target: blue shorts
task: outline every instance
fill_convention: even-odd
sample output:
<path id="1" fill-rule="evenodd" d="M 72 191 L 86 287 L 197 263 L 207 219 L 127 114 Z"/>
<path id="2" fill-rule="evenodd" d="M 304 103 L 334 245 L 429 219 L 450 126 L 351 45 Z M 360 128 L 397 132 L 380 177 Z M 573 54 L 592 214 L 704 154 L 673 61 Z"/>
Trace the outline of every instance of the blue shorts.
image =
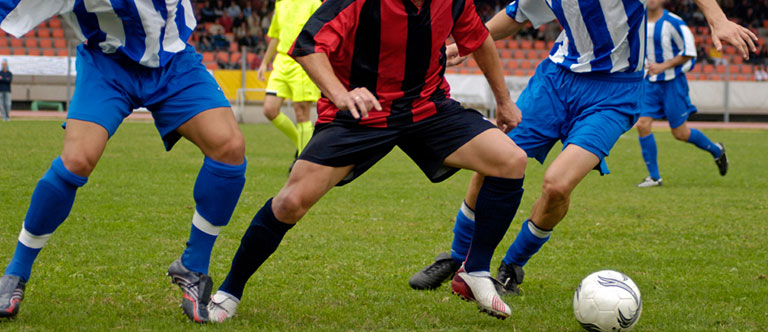
<path id="1" fill-rule="evenodd" d="M 202 57 L 190 46 L 175 55 L 164 67 L 156 68 L 145 67 L 121 55 L 115 54 L 106 54 L 97 48 L 80 45 L 77 49 L 77 79 L 67 118 L 92 122 L 104 127 L 111 137 L 124 119 L 136 108 L 145 107 L 150 111 L 167 150 L 171 148 L 182 136 L 175 130 L 180 126 L 201 112 L 218 107 L 229 107 L 230 105 L 216 81 L 201 63 Z"/>
<path id="2" fill-rule="evenodd" d="M 692 104 L 690 99 L 688 82 L 684 74 L 681 74 L 669 81 L 656 82 L 644 81 L 645 89 L 645 95 L 642 103 L 640 116 L 649 117 L 656 119 L 667 118 L 671 128 L 676 128 L 685 123 L 690 115 L 697 112 L 697 108 Z"/>
<path id="3" fill-rule="evenodd" d="M 564 149 L 570 144 L 574 144 L 596 155 L 601 160 L 600 171 L 604 174 L 609 173 L 603 159 L 607 156 L 619 137 L 633 127 L 638 117 L 639 102 L 643 92 L 642 73 L 586 74 L 576 74 L 557 65 L 549 59 L 545 59 L 538 67 L 516 103 L 522 114 L 522 123 L 507 135 L 531 157 L 542 163 L 557 140 L 562 140 Z"/>

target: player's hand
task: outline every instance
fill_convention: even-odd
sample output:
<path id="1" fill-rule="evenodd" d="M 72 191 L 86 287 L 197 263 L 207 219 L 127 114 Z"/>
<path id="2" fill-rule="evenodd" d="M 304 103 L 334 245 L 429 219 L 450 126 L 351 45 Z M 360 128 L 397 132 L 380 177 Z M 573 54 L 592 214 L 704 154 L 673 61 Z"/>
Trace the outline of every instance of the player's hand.
<path id="1" fill-rule="evenodd" d="M 496 124 L 503 132 L 507 133 L 513 129 L 521 123 L 522 119 L 522 115 L 515 103 L 510 100 L 496 104 L 497 106 L 496 114 L 497 112 Z"/>
<path id="2" fill-rule="evenodd" d="M 446 66 L 450 67 L 458 65 L 465 61 L 466 56 L 462 57 L 459 55 L 458 46 L 454 43 L 446 46 Z"/>
<path id="3" fill-rule="evenodd" d="M 659 74 L 665 71 L 666 69 L 662 64 L 658 63 L 652 63 L 647 66 L 647 70 L 648 76 L 658 75 Z"/>
<path id="4" fill-rule="evenodd" d="M 261 62 L 263 63 L 259 66 L 257 73 L 257 76 L 258 80 L 262 81 L 266 81 L 265 74 L 267 70 L 267 66 L 265 62 Z"/>
<path id="5" fill-rule="evenodd" d="M 756 53 L 757 49 L 755 45 L 758 39 L 756 35 L 752 31 L 737 24 L 731 21 L 723 20 L 725 21 L 719 23 L 710 25 L 713 43 L 718 51 L 722 51 L 722 41 L 726 42 L 734 46 L 745 59 L 749 59 L 749 54 L 750 50 Z"/>
<path id="6" fill-rule="evenodd" d="M 366 88 L 362 87 L 347 92 L 338 97 L 333 99 L 334 104 L 341 110 L 349 110 L 355 119 L 366 118 L 368 117 L 368 112 L 373 108 L 381 112 L 382 108 L 379 102 L 373 94 Z"/>

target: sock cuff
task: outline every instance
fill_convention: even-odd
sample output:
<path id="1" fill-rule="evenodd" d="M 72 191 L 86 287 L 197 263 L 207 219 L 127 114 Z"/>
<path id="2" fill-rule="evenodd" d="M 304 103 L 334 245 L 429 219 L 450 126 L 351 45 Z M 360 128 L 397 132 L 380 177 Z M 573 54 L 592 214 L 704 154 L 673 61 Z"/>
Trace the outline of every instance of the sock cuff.
<path id="1" fill-rule="evenodd" d="M 553 230 L 546 230 L 539 227 L 532 221 L 532 220 L 528 219 L 525 222 L 530 232 L 535 236 L 542 239 L 547 238 L 549 237 Z"/>
<path id="2" fill-rule="evenodd" d="M 233 165 L 217 161 L 213 159 L 206 156 L 203 163 L 203 168 L 211 171 L 214 175 L 227 178 L 235 178 L 244 176 L 247 168 L 247 159 L 244 160 L 242 164 L 238 165 Z"/>
<path id="3" fill-rule="evenodd" d="M 688 139 L 687 142 L 692 142 L 698 138 L 698 136 L 703 135 L 698 129 L 694 128 L 690 128 L 690 134 Z"/>
<path id="4" fill-rule="evenodd" d="M 273 124 L 275 124 L 283 122 L 287 120 L 291 121 L 290 120 L 283 112 L 279 112 L 277 116 L 274 119 L 270 120 Z"/>
<path id="5" fill-rule="evenodd" d="M 463 201 L 459 211 L 463 216 L 472 221 L 475 221 L 475 211 L 468 206 L 465 201 Z"/>
<path id="6" fill-rule="evenodd" d="M 652 133 L 646 136 L 640 136 L 639 139 L 641 141 L 654 140 L 654 134 Z"/>
<path id="7" fill-rule="evenodd" d="M 491 192 L 500 192 L 502 193 L 515 191 L 522 190 L 523 183 L 525 177 L 516 179 L 504 178 L 498 177 L 486 176 L 483 183 L 483 188 L 486 190 L 491 190 Z"/>
<path id="8" fill-rule="evenodd" d="M 302 121 L 304 122 L 299 122 L 297 123 L 297 127 L 311 127 L 312 125 L 312 121 Z"/>
<path id="9" fill-rule="evenodd" d="M 66 168 L 60 156 L 51 162 L 51 169 L 55 175 L 69 184 L 76 187 L 81 187 L 87 183 L 88 178 L 73 173 Z"/>
<path id="10" fill-rule="evenodd" d="M 258 214 L 264 213 L 264 218 L 262 218 L 264 224 L 268 229 L 282 233 L 284 233 L 291 229 L 295 224 L 290 224 L 284 223 L 278 220 L 274 214 L 272 208 L 272 204 L 273 198 L 270 198 L 261 209 Z"/>

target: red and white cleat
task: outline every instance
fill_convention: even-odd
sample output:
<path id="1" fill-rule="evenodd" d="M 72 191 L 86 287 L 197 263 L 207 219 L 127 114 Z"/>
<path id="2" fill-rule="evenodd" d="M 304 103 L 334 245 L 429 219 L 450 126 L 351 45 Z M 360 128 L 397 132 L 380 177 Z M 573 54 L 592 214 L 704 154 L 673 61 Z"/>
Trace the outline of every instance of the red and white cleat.
<path id="1" fill-rule="evenodd" d="M 511 315 L 511 309 L 500 297 L 497 292 L 491 276 L 481 277 L 469 275 L 462 267 L 455 275 L 451 283 L 453 294 L 457 295 L 464 300 L 472 302 L 476 302 L 480 311 L 500 319 L 505 319 Z"/>

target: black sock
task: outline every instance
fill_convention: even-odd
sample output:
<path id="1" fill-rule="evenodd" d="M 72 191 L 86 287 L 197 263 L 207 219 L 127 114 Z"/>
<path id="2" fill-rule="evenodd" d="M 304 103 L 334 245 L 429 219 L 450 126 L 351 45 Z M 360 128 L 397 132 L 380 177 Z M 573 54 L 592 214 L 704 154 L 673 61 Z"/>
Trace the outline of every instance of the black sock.
<path id="1" fill-rule="evenodd" d="M 286 224 L 276 219 L 272 210 L 272 199 L 269 199 L 254 217 L 250 225 L 241 239 L 241 243 L 233 259 L 231 268 L 225 280 L 220 287 L 219 290 L 226 292 L 240 299 L 247 281 L 263 263 L 277 248 L 286 232 L 293 227 L 293 224 Z"/>
<path id="2" fill-rule="evenodd" d="M 506 233 L 515 215 L 520 203 L 523 192 L 523 178 L 517 179 L 510 179 L 486 176 L 477 198 L 475 213 L 475 227 L 470 249 L 465 264 L 466 272 L 490 271 L 490 262 L 495 249 Z"/>

